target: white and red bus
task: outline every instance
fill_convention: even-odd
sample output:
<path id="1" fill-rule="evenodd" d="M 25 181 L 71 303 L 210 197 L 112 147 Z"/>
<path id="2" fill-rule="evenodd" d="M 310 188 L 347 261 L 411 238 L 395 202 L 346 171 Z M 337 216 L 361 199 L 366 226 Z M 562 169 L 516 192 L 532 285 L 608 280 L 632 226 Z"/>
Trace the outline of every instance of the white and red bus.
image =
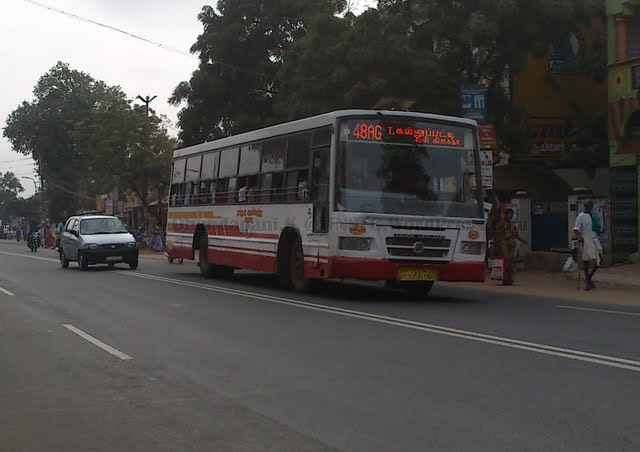
<path id="1" fill-rule="evenodd" d="M 174 151 L 167 230 L 167 246 L 173 258 L 198 259 L 201 272 L 209 276 L 230 276 L 236 268 L 276 273 L 284 286 L 298 290 L 305 290 L 310 280 L 331 278 L 387 281 L 390 285 L 426 294 L 435 281 L 484 281 L 486 240 L 482 189 L 480 165 L 476 121 L 461 118 L 412 112 L 357 110 L 344 110 L 303 119 L 184 148 Z"/>

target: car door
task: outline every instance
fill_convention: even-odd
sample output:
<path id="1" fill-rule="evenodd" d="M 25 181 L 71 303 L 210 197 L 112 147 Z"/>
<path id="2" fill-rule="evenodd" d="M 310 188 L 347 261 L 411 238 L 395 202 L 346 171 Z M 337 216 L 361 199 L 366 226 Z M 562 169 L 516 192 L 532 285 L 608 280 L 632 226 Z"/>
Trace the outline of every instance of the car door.
<path id="1" fill-rule="evenodd" d="M 65 239 L 65 246 L 64 251 L 67 258 L 73 259 L 77 259 L 77 256 L 79 247 L 78 243 L 79 239 L 79 225 L 80 221 L 77 219 L 70 220 L 65 229 L 64 237 Z"/>

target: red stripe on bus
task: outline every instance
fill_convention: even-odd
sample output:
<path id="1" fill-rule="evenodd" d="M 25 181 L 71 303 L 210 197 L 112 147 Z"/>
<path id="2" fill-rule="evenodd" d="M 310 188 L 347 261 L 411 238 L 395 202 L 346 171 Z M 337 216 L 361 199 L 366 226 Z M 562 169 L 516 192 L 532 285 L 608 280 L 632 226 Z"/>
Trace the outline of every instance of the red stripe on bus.
<path id="1" fill-rule="evenodd" d="M 396 280 L 398 271 L 401 267 L 429 267 L 438 269 L 438 280 L 453 282 L 484 282 L 486 275 L 485 262 L 452 262 L 441 264 L 399 263 L 393 262 L 386 260 L 364 259 L 341 257 L 334 257 L 330 258 L 331 277 L 362 279 L 365 280 Z"/>
<path id="2" fill-rule="evenodd" d="M 258 254 L 239 252 L 240 251 L 250 251 L 259 252 L 259 250 L 235 247 L 217 246 L 215 248 L 225 248 L 222 250 L 209 248 L 208 255 L 208 261 L 214 264 L 269 273 L 275 273 L 276 267 L 276 255 L 267 256 Z M 309 278 L 324 278 L 328 273 L 328 262 L 311 262 L 305 261 L 304 265 L 305 271 L 305 276 Z M 193 257 L 191 245 L 173 245 L 169 250 L 170 255 L 176 258 L 192 259 Z M 315 259 L 318 256 L 310 256 Z"/>
<path id="3" fill-rule="evenodd" d="M 207 225 L 207 231 L 210 236 L 225 237 L 242 237 L 251 238 L 274 239 L 278 239 L 280 235 L 272 233 L 242 232 L 238 226 L 224 225 Z M 169 224 L 167 228 L 168 232 L 177 233 L 186 233 L 191 234 L 195 233 L 196 225 L 192 224 L 175 223 Z"/>

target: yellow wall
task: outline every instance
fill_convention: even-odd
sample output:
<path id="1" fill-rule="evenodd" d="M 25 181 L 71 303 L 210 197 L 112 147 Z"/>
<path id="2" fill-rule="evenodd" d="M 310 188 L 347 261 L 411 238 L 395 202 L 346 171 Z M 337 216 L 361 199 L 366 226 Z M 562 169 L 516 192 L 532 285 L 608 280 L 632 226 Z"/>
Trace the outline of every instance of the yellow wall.
<path id="1" fill-rule="evenodd" d="M 549 84 L 546 80 L 548 68 L 548 58 L 538 59 L 530 57 L 525 69 L 519 73 L 514 75 L 512 81 L 513 93 L 513 99 L 516 105 L 523 108 L 530 117 L 567 118 L 575 118 L 575 113 L 568 103 L 566 98 L 559 95 Z M 596 83 L 580 75 L 552 75 L 565 93 L 573 98 L 590 116 L 607 108 L 607 83 Z M 590 29 L 583 31 L 581 42 L 581 52 L 584 51 L 583 57 L 591 54 L 591 50 L 593 38 L 598 33 L 606 33 L 606 29 L 599 19 L 594 19 Z"/>

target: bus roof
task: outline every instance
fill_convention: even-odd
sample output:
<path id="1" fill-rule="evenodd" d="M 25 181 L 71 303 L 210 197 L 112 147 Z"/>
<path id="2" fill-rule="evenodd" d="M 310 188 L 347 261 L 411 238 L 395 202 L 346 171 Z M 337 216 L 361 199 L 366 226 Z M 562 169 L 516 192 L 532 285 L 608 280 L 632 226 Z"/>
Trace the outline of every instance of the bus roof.
<path id="1" fill-rule="evenodd" d="M 387 116 L 406 117 L 453 122 L 474 126 L 478 125 L 475 120 L 443 115 L 404 111 L 371 110 L 354 109 L 350 110 L 341 110 L 301 119 L 227 137 L 187 147 L 176 149 L 173 154 L 173 158 L 183 157 L 212 150 L 230 147 L 306 130 L 329 126 L 334 124 L 336 119 L 344 117 L 381 114 Z"/>

